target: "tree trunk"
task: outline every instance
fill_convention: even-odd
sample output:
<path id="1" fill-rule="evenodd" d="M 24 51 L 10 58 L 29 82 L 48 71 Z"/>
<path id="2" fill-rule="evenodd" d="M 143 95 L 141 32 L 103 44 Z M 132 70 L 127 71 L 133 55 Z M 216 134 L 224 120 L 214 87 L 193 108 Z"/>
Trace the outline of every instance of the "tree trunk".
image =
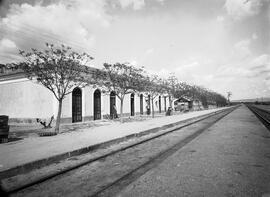
<path id="1" fill-rule="evenodd" d="M 122 124 L 123 122 L 123 104 L 124 98 L 121 98 L 120 101 L 121 105 L 120 106 L 120 120 Z"/>
<path id="2" fill-rule="evenodd" d="M 56 122 L 55 131 L 57 133 L 59 133 L 60 127 L 61 112 L 62 110 L 62 100 L 63 99 L 59 100 L 58 111 Z"/>
<path id="3" fill-rule="evenodd" d="M 152 118 L 154 118 L 154 98 L 151 98 L 152 110 Z"/>

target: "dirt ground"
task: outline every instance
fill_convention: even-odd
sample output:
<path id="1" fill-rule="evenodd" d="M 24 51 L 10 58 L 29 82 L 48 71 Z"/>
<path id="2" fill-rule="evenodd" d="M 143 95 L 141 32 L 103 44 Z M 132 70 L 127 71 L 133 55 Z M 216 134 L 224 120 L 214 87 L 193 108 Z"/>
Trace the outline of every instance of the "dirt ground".
<path id="1" fill-rule="evenodd" d="M 197 123 L 185 128 L 181 129 L 162 138 L 158 138 L 150 142 L 119 153 L 111 157 L 92 163 L 91 164 L 70 172 L 62 176 L 57 177 L 41 184 L 25 190 L 18 193 L 13 196 L 90 196 L 102 188 L 118 179 L 120 177 L 133 170 L 168 148 L 196 132 L 201 128 L 207 124 L 209 124 L 222 115 L 218 115 L 211 119 Z M 79 158 L 70 158 L 73 159 L 83 159 L 88 156 L 86 155 Z M 35 174 L 30 175 L 35 177 Z M 37 173 L 41 173 L 39 170 Z"/>

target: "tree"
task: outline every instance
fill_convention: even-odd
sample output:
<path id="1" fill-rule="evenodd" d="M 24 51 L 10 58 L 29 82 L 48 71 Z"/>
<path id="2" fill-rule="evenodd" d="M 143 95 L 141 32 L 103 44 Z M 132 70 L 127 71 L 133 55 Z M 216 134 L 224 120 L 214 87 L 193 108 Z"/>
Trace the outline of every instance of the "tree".
<path id="1" fill-rule="evenodd" d="M 230 105 L 230 98 L 232 94 L 230 91 L 228 92 L 227 93 L 228 105 Z"/>
<path id="2" fill-rule="evenodd" d="M 225 106 L 227 102 L 225 97 L 219 94 L 215 93 L 214 94 L 214 99 L 218 107 L 220 107 Z"/>
<path id="3" fill-rule="evenodd" d="M 178 98 L 182 96 L 188 96 L 189 94 L 189 85 L 184 82 L 179 82 L 177 85 L 175 92 L 173 96 L 176 98 Z"/>
<path id="4" fill-rule="evenodd" d="M 62 104 L 63 100 L 67 95 L 71 93 L 74 87 L 82 87 L 86 85 L 85 80 L 86 74 L 89 70 L 87 66 L 81 66 L 87 64 L 88 61 L 94 58 L 85 53 L 80 54 L 76 52 L 72 51 L 70 47 L 63 45 L 56 47 L 52 44 L 46 43 L 46 48 L 43 52 L 36 49 L 32 49 L 31 52 L 27 52 L 20 50 L 20 53 L 24 58 L 26 60 L 16 65 L 18 69 L 22 69 L 30 80 L 35 80 L 50 90 L 58 101 L 58 110 L 55 129 L 55 133 L 59 133 L 60 121 L 62 108 Z"/>
<path id="5" fill-rule="evenodd" d="M 200 100 L 204 108 L 208 108 L 208 100 L 210 100 L 209 94 L 210 92 L 206 89 L 203 87 L 198 86 L 194 86 L 195 88 L 194 95 L 196 95 L 195 97 Z"/>
<path id="6" fill-rule="evenodd" d="M 103 88 L 105 92 L 111 93 L 109 92 L 114 91 L 116 96 L 119 98 L 121 104 L 120 109 L 120 119 L 122 123 L 123 121 L 123 105 L 124 99 L 126 94 L 129 94 L 134 92 L 139 91 L 139 85 L 143 77 L 143 69 L 141 68 L 136 68 L 133 66 L 127 63 L 118 63 L 112 64 L 104 63 L 103 65 L 103 69 L 101 70 L 96 70 L 93 79 L 87 82 L 90 84 L 95 84 Z"/>
<path id="7" fill-rule="evenodd" d="M 160 78 L 156 75 L 151 75 L 153 76 L 145 76 L 143 80 L 141 81 L 140 86 L 140 90 L 144 93 L 146 97 L 150 96 L 151 103 L 152 107 L 151 112 L 152 110 L 152 116 L 154 119 L 154 99 L 161 94 L 165 92 L 166 89 L 165 82 L 164 80 Z"/>
<path id="8" fill-rule="evenodd" d="M 176 95 L 176 92 L 179 87 L 177 85 L 179 84 L 178 80 L 176 76 L 172 74 L 170 74 L 170 75 L 165 82 L 165 84 L 164 84 L 166 88 L 167 89 L 165 89 L 169 97 L 169 106 L 172 107 L 172 100 L 171 98 Z"/>
<path id="9" fill-rule="evenodd" d="M 199 99 L 202 103 L 202 104 L 206 109 L 208 106 L 208 104 L 215 104 L 218 106 L 222 106 L 226 105 L 226 98 L 223 96 L 217 93 L 207 89 L 206 88 L 195 85 L 190 85 L 184 82 L 181 82 L 176 85 L 176 88 L 174 96 L 176 98 L 183 96 L 185 96 L 189 97 L 193 99 Z"/>

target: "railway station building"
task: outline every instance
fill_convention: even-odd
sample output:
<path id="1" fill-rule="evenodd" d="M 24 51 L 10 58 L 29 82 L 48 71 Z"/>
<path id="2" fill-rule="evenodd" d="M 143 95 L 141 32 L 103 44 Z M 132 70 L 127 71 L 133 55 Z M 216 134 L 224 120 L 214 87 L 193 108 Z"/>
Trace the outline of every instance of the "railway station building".
<path id="1" fill-rule="evenodd" d="M 9 123 L 36 123 L 36 118 L 45 119 L 50 119 L 53 115 L 56 119 L 58 108 L 58 102 L 51 91 L 39 84 L 26 78 L 24 73 L 22 71 L 14 70 L 4 70 L 4 67 L 0 65 L 0 115 L 9 115 Z M 62 111 L 61 122 L 67 123 L 78 122 L 93 120 L 108 119 L 113 117 L 113 107 L 115 104 L 118 115 L 120 111 L 120 101 L 117 97 L 114 92 L 106 93 L 100 88 L 94 88 L 91 86 L 87 86 L 83 88 L 75 87 L 71 93 L 67 95 L 63 102 Z M 123 108 L 123 112 L 125 116 L 133 116 L 146 114 L 146 106 L 150 103 L 148 99 L 143 96 L 143 94 L 133 93 L 125 96 Z M 165 111 L 169 105 L 169 98 L 163 95 L 159 95 L 154 102 L 154 106 L 156 113 L 161 113 Z"/>

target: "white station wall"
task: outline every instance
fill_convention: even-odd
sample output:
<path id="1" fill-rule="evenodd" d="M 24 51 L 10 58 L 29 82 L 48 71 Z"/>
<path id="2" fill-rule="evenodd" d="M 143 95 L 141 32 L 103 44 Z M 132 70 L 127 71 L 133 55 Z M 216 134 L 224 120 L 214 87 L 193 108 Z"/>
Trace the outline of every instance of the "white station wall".
<path id="1" fill-rule="evenodd" d="M 19 80 L 15 80 L 5 81 L 0 83 L 0 114 L 7 115 L 11 118 L 32 118 L 50 118 L 53 114 L 56 118 L 58 107 L 58 103 L 53 94 L 47 89 L 41 85 L 27 79 L 21 79 Z M 96 89 L 89 86 L 81 89 L 82 93 L 82 117 L 92 117 L 94 113 L 94 93 Z M 62 111 L 62 118 L 72 118 L 72 93 L 67 95 L 63 102 Z M 110 93 L 103 93 L 101 89 L 99 89 L 101 92 L 101 116 L 110 114 Z M 127 94 L 124 99 L 123 112 L 126 116 L 131 114 L 131 106 L 130 99 L 131 95 Z M 134 93 L 134 105 L 135 115 L 140 113 L 140 96 L 136 93 Z M 120 114 L 120 100 L 116 95 L 116 105 L 118 114 Z M 155 111 L 159 111 L 158 101 L 158 97 L 155 97 L 154 103 Z M 161 111 L 163 112 L 165 107 L 164 98 L 165 97 L 161 96 Z M 146 112 L 146 99 L 147 98 L 143 97 L 143 109 L 144 115 Z M 168 109 L 169 103 L 168 98 L 166 98 L 166 106 Z"/>
<path id="2" fill-rule="evenodd" d="M 5 83 L 1 82 L 0 85 L 0 115 L 7 115 L 11 118 L 46 118 L 51 117 L 54 113 L 54 98 L 53 94 L 47 89 L 43 86 L 28 80 L 29 79 L 22 79 L 18 80 L 14 80 L 6 81 Z"/>

